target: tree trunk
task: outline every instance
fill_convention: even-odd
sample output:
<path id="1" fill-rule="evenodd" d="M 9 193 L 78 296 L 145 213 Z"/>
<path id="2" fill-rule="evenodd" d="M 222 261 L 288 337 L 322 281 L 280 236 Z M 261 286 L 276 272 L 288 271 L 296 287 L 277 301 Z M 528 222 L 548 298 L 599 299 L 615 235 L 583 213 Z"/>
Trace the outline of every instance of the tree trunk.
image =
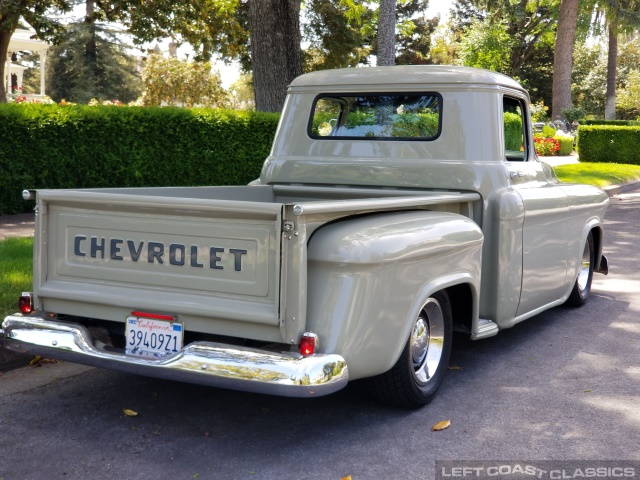
<path id="1" fill-rule="evenodd" d="M 97 56 L 96 43 L 96 33 L 94 13 L 94 0 L 86 0 L 86 11 L 85 22 L 88 28 L 89 38 L 85 46 L 85 62 L 90 68 L 91 73 L 94 75 Z"/>
<path id="2" fill-rule="evenodd" d="M 554 52 L 554 63 L 552 93 L 552 110 L 551 117 L 554 121 L 558 116 L 563 117 L 562 110 L 571 108 L 572 104 L 571 93 L 571 81 L 573 52 L 576 33 L 578 13 L 578 6 L 579 0 L 562 0 L 560 6 L 556 37 Z"/>
<path id="3" fill-rule="evenodd" d="M 5 88 L 5 63 L 8 53 L 9 42 L 18 25 L 19 16 L 15 18 L 15 20 L 10 17 L 2 18 L 2 26 L 0 29 L 0 103 L 7 103 L 7 92 Z M 11 85 L 11 79 L 9 79 L 9 89 Z"/>
<path id="4" fill-rule="evenodd" d="M 249 13 L 251 32 L 251 58 L 253 73 L 256 111 L 279 112 L 283 107 L 287 88 L 293 79 L 302 74 L 302 64 L 300 24 L 300 0 L 249 0 Z"/>
<path id="5" fill-rule="evenodd" d="M 377 66 L 391 66 L 395 64 L 395 48 L 396 40 L 395 36 L 396 18 L 396 4 L 397 0 L 380 0 L 378 28 L 377 45 Z"/>
<path id="6" fill-rule="evenodd" d="M 616 116 L 615 108 L 616 98 L 616 75 L 618 48 L 618 41 L 617 37 L 618 29 L 618 23 L 617 14 L 613 14 L 615 15 L 609 22 L 609 43 L 608 48 L 607 71 L 606 97 L 605 104 L 605 120 L 615 120 Z"/>

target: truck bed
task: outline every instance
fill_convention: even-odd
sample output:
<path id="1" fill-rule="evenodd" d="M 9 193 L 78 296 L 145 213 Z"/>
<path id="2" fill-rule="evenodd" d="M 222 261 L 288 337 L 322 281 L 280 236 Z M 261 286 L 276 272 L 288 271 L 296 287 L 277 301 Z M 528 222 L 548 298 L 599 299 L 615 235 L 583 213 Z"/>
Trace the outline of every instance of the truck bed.
<path id="1" fill-rule="evenodd" d="M 315 230 L 325 223 L 344 217 L 388 210 L 426 209 L 447 211 L 473 217 L 479 195 L 474 193 L 415 191 L 296 186 L 243 186 L 229 187 L 63 190 L 39 191 L 35 257 L 40 275 L 34 279 L 37 307 L 47 312 L 123 323 L 134 309 L 176 316 L 192 331 L 273 342 L 281 342 L 298 337 L 304 328 L 306 304 L 306 243 Z M 284 326 L 284 310 L 297 319 L 297 324 Z"/>

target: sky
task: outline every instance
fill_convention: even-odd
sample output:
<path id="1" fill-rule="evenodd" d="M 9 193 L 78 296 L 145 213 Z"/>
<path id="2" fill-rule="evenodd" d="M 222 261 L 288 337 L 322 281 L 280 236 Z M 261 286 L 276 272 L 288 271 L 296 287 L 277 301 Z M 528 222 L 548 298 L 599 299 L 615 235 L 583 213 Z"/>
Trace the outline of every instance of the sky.
<path id="1" fill-rule="evenodd" d="M 428 17 L 433 17 L 440 13 L 441 22 L 447 18 L 449 14 L 449 11 L 453 2 L 449 0 L 429 0 L 429 6 L 426 13 Z"/>

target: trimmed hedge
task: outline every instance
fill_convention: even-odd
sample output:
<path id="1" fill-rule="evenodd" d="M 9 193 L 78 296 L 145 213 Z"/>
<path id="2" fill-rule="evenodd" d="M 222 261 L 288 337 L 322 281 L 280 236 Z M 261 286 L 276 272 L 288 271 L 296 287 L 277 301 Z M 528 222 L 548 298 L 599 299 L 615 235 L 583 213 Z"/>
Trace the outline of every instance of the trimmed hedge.
<path id="1" fill-rule="evenodd" d="M 581 120 L 579 125 L 602 125 L 623 126 L 640 126 L 640 121 L 636 120 Z"/>
<path id="2" fill-rule="evenodd" d="M 0 214 L 23 212 L 32 207 L 20 198 L 22 189 L 219 185 L 244 185 L 259 176 L 262 165 L 270 150 L 279 118 L 278 114 L 204 109 L 89 106 L 28 105 L 0 104 Z"/>
<path id="3" fill-rule="evenodd" d="M 504 122 L 505 148 L 507 150 L 519 151 L 523 145 L 523 133 L 522 120 L 519 114 L 505 112 L 503 122 Z"/>
<path id="4" fill-rule="evenodd" d="M 578 130 L 578 149 L 581 162 L 596 162 L 633 164 L 640 165 L 640 150 L 637 145 L 640 145 L 640 127 L 635 126 L 581 125 Z"/>

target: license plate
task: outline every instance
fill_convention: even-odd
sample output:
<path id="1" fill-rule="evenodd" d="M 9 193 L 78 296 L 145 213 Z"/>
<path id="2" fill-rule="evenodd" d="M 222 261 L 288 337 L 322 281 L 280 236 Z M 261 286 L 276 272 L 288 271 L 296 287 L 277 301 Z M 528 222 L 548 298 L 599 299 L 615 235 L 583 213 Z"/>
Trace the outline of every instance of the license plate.
<path id="1" fill-rule="evenodd" d="M 141 317 L 131 316 L 127 318 L 126 329 L 126 353 L 132 355 L 136 355 L 148 357 L 162 357 L 170 355 L 179 351 L 183 345 L 183 324 L 181 323 L 159 320 Z"/>

